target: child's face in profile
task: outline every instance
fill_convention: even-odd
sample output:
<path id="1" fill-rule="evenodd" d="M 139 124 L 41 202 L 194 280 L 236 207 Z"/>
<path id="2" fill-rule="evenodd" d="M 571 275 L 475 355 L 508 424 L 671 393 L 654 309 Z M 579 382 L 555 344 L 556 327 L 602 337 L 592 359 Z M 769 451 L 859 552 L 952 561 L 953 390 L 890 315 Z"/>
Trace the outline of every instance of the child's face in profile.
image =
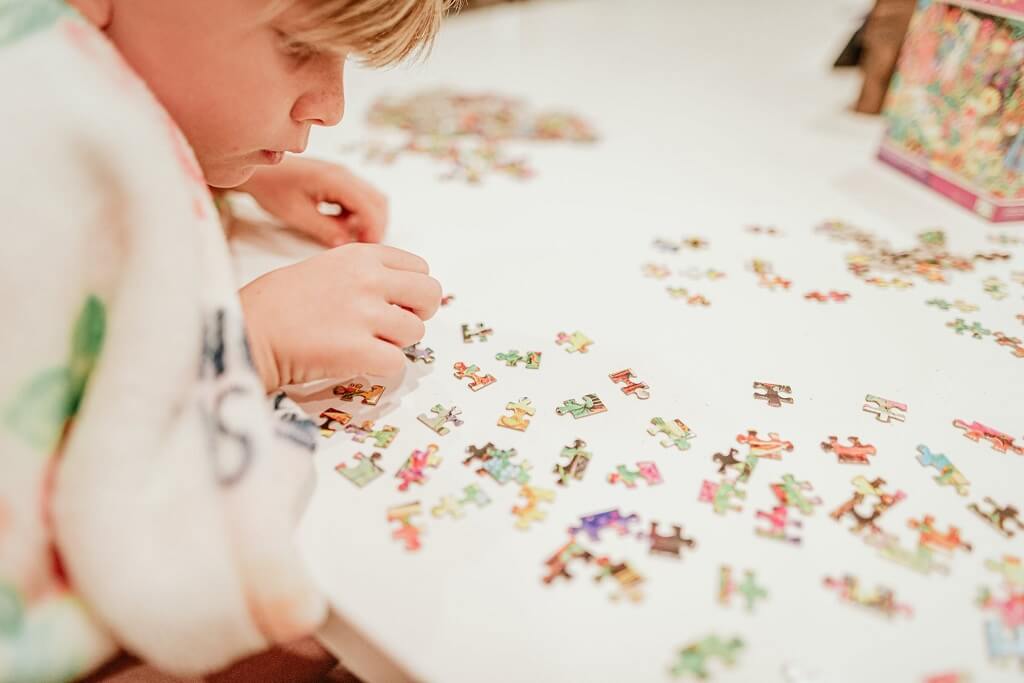
<path id="1" fill-rule="evenodd" d="M 275 20 L 265 15 L 270 0 L 95 0 L 108 5 L 110 19 L 104 30 L 133 68 L 140 74 L 189 139 L 210 186 L 233 187 L 247 180 L 256 166 L 281 160 L 279 152 L 304 150 L 311 126 L 339 124 L 344 110 L 343 79 L 345 55 L 289 43 L 288 34 L 298 17 L 293 9 Z"/>

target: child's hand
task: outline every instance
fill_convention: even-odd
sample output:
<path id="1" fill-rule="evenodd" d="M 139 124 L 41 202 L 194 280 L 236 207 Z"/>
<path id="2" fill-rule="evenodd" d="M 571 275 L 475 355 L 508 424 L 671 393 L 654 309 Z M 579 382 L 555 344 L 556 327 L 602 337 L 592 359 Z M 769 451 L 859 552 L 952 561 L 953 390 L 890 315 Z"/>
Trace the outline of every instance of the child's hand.
<path id="1" fill-rule="evenodd" d="M 377 243 L 382 239 L 388 222 L 387 198 L 372 186 L 339 165 L 319 160 L 287 157 L 279 166 L 259 168 L 247 182 L 236 189 L 250 194 L 268 212 L 292 227 L 312 237 L 326 246 L 334 247 L 355 241 Z M 339 216 L 325 216 L 317 210 L 321 201 L 341 205 L 344 212 Z"/>
<path id="2" fill-rule="evenodd" d="M 424 321 L 432 317 L 440 305 L 441 285 L 429 275 L 426 261 L 410 253 L 382 245 L 350 244 L 324 252 L 303 262 L 268 273 L 244 287 L 240 293 L 253 359 L 269 392 L 283 386 L 327 378 L 345 378 L 361 374 L 392 376 L 398 374 L 406 363 L 402 348 L 423 339 Z"/>

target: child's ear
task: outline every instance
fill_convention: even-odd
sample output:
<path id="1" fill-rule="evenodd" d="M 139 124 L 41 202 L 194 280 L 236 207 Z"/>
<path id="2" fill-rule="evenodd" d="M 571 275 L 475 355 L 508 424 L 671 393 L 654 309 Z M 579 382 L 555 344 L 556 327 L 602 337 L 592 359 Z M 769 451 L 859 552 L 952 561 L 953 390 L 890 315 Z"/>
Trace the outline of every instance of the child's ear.
<path id="1" fill-rule="evenodd" d="M 113 0 L 67 0 L 70 5 L 74 7 L 91 23 L 101 30 L 106 28 L 110 23 L 113 17 Z"/>

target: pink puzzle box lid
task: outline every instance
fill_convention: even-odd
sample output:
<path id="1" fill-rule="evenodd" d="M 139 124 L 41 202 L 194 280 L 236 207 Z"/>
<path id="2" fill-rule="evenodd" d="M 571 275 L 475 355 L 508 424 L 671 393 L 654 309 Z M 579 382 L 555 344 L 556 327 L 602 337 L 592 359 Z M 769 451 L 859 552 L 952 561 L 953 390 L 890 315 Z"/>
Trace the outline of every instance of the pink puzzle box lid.
<path id="1" fill-rule="evenodd" d="M 1024 200 L 994 196 L 977 189 L 956 174 L 934 166 L 885 139 L 878 152 L 879 159 L 991 222 L 1007 222 L 1024 221 Z M 1024 18 L 1024 0 L 935 0 L 936 4 L 957 7 L 1012 19 Z"/>

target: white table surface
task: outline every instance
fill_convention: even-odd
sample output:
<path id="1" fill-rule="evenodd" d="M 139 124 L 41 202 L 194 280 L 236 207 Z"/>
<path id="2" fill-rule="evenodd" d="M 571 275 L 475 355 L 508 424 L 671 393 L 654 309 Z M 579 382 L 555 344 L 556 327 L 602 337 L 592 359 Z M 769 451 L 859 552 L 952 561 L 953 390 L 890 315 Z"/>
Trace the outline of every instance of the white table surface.
<path id="1" fill-rule="evenodd" d="M 1011 297 L 995 302 L 982 292 L 982 279 L 1023 269 L 1024 248 L 995 246 L 984 237 L 996 231 L 1024 235 L 1021 225 L 993 228 L 874 160 L 881 121 L 846 112 L 858 89 L 856 74 L 833 74 L 827 66 L 856 24 L 861 3 L 564 0 L 498 7 L 450 20 L 426 65 L 380 72 L 349 70 L 347 118 L 340 128 L 315 134 L 311 153 L 347 163 L 390 194 L 393 219 L 387 242 L 423 255 L 455 301 L 429 323 L 425 343 L 438 354 L 433 366 L 411 365 L 403 378 L 383 380 L 388 392 L 376 408 L 305 395 L 311 412 L 331 406 L 402 429 L 380 462 L 387 474 L 361 490 L 334 472 L 334 465 L 369 447 L 337 434 L 317 454 L 318 484 L 300 533 L 301 546 L 336 615 L 322 636 L 356 672 L 374 681 L 665 681 L 679 648 L 712 632 L 746 642 L 735 668 L 709 663 L 717 681 L 780 681 L 786 661 L 818 671 L 822 682 L 919 681 L 927 674 L 962 669 L 981 681 L 1021 680 L 1016 666 L 993 666 L 986 658 L 981 625 L 991 617 L 973 604 L 980 585 L 999 585 L 984 560 L 1024 553 L 1024 532 L 1007 541 L 965 509 L 986 495 L 1024 508 L 1024 460 L 963 439 L 952 419 L 977 420 L 1016 435 L 1024 433 L 1024 362 L 991 341 L 955 335 L 944 323 L 959 316 L 1023 337 L 1024 285 L 1010 284 Z M 442 169 L 431 160 L 407 157 L 384 167 L 342 149 L 367 137 L 365 114 L 374 97 L 441 86 L 522 96 L 540 108 L 566 108 L 586 116 L 602 137 L 596 145 L 520 144 L 539 172 L 528 183 L 491 175 L 478 187 L 436 180 Z M 544 562 L 581 515 L 613 507 L 667 525 L 680 522 L 699 545 L 681 561 L 650 556 L 641 540 L 609 538 L 593 548 L 630 562 L 647 578 L 643 603 L 612 602 L 610 580 L 594 585 L 591 569 L 578 565 L 573 582 L 543 586 Z M 905 290 L 875 289 L 846 272 L 844 257 L 854 246 L 830 241 L 812 229 L 828 218 L 841 218 L 908 248 L 922 230 L 942 226 L 956 253 L 1015 249 L 1015 259 Z M 849 497 L 857 474 L 882 477 L 909 495 L 880 522 L 910 545 L 906 519 L 929 514 L 959 527 L 975 551 L 952 558 L 950 575 L 922 576 L 883 559 L 827 514 Z M 797 446 L 780 462 L 763 461 L 751 480 L 743 512 L 719 517 L 697 499 L 702 479 L 718 480 L 710 455 L 727 450 L 749 428 L 779 432 Z M 467 445 L 488 442 L 515 449 L 533 465 L 534 485 L 558 490 L 547 519 L 526 532 L 514 529 L 515 484 L 501 487 L 460 464 Z M 812 482 L 825 503 L 804 521 L 802 546 L 787 546 L 754 535 L 755 513 L 775 504 L 768 485 L 790 472 Z M 284 233 L 254 227 L 235 238 L 242 281 L 316 250 Z M 848 573 L 891 588 L 916 610 L 913 618 L 888 620 L 840 601 L 821 579 Z M 753 570 L 771 595 L 753 614 L 716 604 L 718 566 Z M 414 499 L 423 502 L 423 549 L 412 554 L 391 539 L 385 509 Z M 919 442 L 948 455 L 973 483 L 968 499 L 936 484 L 914 458 Z M 437 443 L 443 462 L 424 486 L 399 494 L 393 476 L 409 452 Z M 595 456 L 583 481 L 556 488 L 551 472 L 563 445 L 585 438 Z M 483 486 L 494 502 L 457 520 L 431 518 L 428 508 L 471 482 Z M 840 465 L 817 445 L 830 434 L 859 436 L 879 449 L 870 467 Z M 653 416 L 683 419 L 698 436 L 687 452 L 663 449 L 644 431 Z M 666 482 L 629 491 L 604 480 L 616 465 L 655 459 Z M 728 276 L 718 281 L 644 278 L 640 266 L 649 262 L 723 270 Z M 860 410 L 867 392 L 900 400 L 911 406 L 906 424 L 880 424 Z M 415 420 L 436 403 L 460 406 L 466 424 L 438 437 Z M 603 397 L 609 412 L 578 421 L 554 415 L 561 401 L 591 392 Z M 539 411 L 526 433 L 496 427 L 506 402 L 528 396 Z M 751 258 L 764 258 L 795 283 L 789 292 L 761 289 L 744 266 Z M 791 384 L 796 403 L 776 410 L 751 398 L 754 379 Z M 476 363 L 499 380 L 476 394 L 451 376 L 452 362 Z M 622 395 L 606 376 L 628 366 L 652 387 L 647 402 Z M 702 236 L 711 246 L 672 256 L 651 249 L 654 237 Z M 505 368 L 493 355 L 511 348 L 543 351 L 542 369 Z M 578 329 L 596 341 L 589 354 L 568 354 L 554 344 L 555 333 Z M 982 307 L 978 313 L 941 312 L 923 304 L 932 297 L 963 298 Z M 496 330 L 488 343 L 463 345 L 458 326 L 480 321 Z M 665 294 L 668 283 L 703 293 L 713 305 L 694 308 Z M 845 304 L 817 304 L 802 297 L 814 289 L 852 292 Z M 749 234 L 750 223 L 779 226 L 782 237 Z M 324 287 L 325 312 L 344 283 Z"/>

